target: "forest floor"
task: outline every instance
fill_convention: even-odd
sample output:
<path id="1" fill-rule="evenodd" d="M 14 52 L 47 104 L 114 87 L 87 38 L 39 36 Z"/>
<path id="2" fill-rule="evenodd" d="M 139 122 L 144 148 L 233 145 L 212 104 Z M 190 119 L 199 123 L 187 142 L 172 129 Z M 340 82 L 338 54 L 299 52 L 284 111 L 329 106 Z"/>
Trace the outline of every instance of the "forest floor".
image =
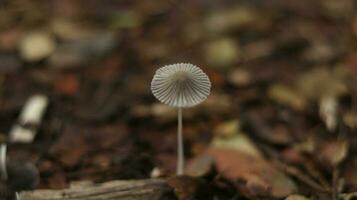
<path id="1" fill-rule="evenodd" d="M 7 143 L 7 163 L 8 179 L 0 182 L 0 193 L 4 198 L 22 190 L 70 188 L 70 182 L 88 180 L 99 183 L 115 180 L 135 180 L 174 177 L 169 183 L 175 192 L 173 199 L 284 199 L 293 200 L 316 199 L 357 199 L 357 4 L 352 0 L 303 0 L 191 1 L 159 0 L 155 1 L 129 0 L 124 1 L 16 0 L 0 1 L 0 143 Z M 207 73 L 212 83 L 212 91 L 207 100 L 198 106 L 183 110 L 183 127 L 187 177 L 175 177 L 177 143 L 176 139 L 177 111 L 157 101 L 150 91 L 150 83 L 156 69 L 164 65 L 183 62 L 193 63 Z M 25 106 L 35 94 L 43 100 L 43 117 L 33 121 L 22 120 L 21 116 Z M 16 125 L 36 134 L 35 138 L 20 142 L 11 136 Z"/>

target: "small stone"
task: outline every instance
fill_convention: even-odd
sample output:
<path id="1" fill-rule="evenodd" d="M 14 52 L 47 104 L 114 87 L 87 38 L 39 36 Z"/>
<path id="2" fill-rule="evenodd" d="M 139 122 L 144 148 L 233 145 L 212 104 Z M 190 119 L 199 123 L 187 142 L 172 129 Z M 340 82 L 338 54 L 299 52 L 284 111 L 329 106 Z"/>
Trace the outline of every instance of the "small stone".
<path id="1" fill-rule="evenodd" d="M 24 60 L 31 62 L 38 61 L 43 59 L 47 57 L 53 53 L 56 47 L 56 43 L 53 37 L 50 33 L 43 31 L 35 31 L 29 33 L 25 35 L 20 43 L 20 47 L 19 48 L 20 54 Z"/>

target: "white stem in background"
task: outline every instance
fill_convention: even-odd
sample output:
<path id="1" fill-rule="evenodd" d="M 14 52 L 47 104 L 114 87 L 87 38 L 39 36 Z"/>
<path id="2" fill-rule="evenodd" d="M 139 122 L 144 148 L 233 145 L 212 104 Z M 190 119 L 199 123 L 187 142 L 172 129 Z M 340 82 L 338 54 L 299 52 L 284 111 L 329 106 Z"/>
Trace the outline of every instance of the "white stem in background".
<path id="1" fill-rule="evenodd" d="M 6 166 L 6 149 L 7 151 L 6 145 L 1 145 L 0 148 L 0 165 L 1 175 L 1 179 L 4 181 L 6 181 L 8 177 Z"/>
<path id="2" fill-rule="evenodd" d="M 48 97 L 43 95 L 34 95 L 29 98 L 23 108 L 19 117 L 18 123 L 13 126 L 10 132 L 9 137 L 10 142 L 25 143 L 32 143 L 34 139 L 37 132 L 37 128 L 41 123 L 47 107 L 48 107 Z M 29 125 L 34 127 L 32 128 L 26 127 L 25 125 Z"/>
<path id="3" fill-rule="evenodd" d="M 16 200 L 20 200 L 20 196 L 18 192 L 15 192 L 15 194 Z"/>
<path id="4" fill-rule="evenodd" d="M 180 106 L 178 109 L 178 129 L 177 133 L 178 145 L 178 153 L 177 170 L 177 175 L 183 175 L 184 167 L 184 151 L 183 142 L 182 125 L 182 109 Z"/>

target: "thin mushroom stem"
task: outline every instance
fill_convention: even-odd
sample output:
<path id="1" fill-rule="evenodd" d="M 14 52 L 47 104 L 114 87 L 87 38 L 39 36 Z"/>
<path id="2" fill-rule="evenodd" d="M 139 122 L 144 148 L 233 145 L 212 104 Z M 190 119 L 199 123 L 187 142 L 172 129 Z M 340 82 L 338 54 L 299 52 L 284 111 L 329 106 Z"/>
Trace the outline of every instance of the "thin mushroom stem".
<path id="1" fill-rule="evenodd" d="M 183 175 L 184 167 L 184 151 L 183 142 L 182 125 L 182 109 L 180 106 L 178 109 L 178 129 L 177 133 L 178 145 L 178 153 L 177 170 L 177 175 Z"/>

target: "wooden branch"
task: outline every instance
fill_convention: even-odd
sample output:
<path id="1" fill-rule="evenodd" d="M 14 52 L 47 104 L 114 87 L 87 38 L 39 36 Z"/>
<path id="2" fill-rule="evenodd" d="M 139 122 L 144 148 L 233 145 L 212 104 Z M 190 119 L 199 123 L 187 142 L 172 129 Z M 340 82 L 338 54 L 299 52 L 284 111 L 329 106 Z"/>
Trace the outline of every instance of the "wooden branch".
<path id="1" fill-rule="evenodd" d="M 19 200 L 112 200 L 116 199 L 127 200 L 157 200 L 172 199 L 169 197 L 174 197 L 173 189 L 167 184 L 166 180 L 162 179 L 149 179 L 145 180 L 114 181 L 99 184 L 93 184 L 89 182 L 83 182 L 72 184 L 69 189 L 57 190 L 40 190 L 21 192 L 19 196 Z"/>

